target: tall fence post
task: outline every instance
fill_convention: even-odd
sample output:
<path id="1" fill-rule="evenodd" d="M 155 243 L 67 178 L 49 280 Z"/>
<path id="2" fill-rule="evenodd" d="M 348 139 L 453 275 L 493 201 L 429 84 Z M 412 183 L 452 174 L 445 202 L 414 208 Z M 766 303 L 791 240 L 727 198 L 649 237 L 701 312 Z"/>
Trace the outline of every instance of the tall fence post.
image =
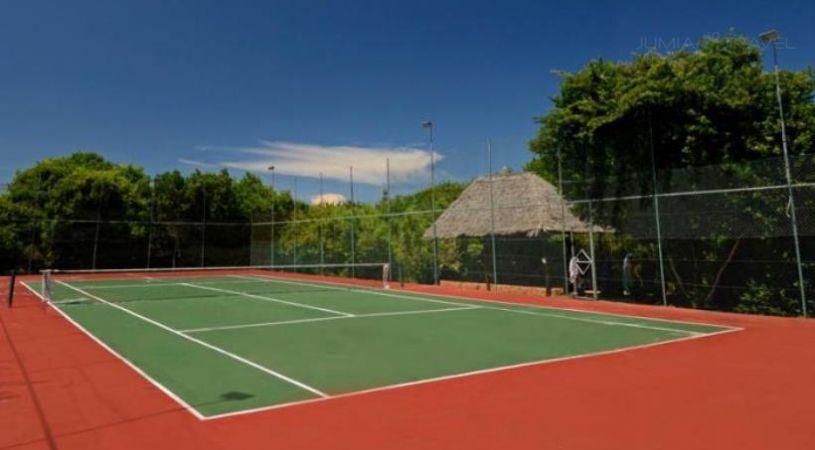
<path id="1" fill-rule="evenodd" d="M 92 269 L 96 270 L 97 264 L 97 260 L 99 237 L 100 232 L 101 216 L 101 205 L 98 205 L 96 220 L 96 226 L 95 230 L 94 239 L 92 259 Z"/>
<path id="2" fill-rule="evenodd" d="M 200 266 L 203 267 L 205 266 L 206 242 L 206 221 L 207 199 L 206 191 L 205 187 L 202 191 L 202 229 L 202 236 L 200 254 Z"/>
<path id="3" fill-rule="evenodd" d="M 592 296 L 594 300 L 598 299 L 597 273 L 597 269 L 595 248 L 594 231 L 593 208 L 592 197 L 589 197 L 589 206 L 588 210 L 589 214 L 589 233 L 590 255 L 591 260 L 592 282 Z"/>
<path id="4" fill-rule="evenodd" d="M 275 231 L 274 214 L 271 214 L 272 219 L 269 226 L 270 237 L 269 246 L 269 257 L 268 261 L 270 266 L 274 266 L 274 246 L 275 238 L 274 233 Z"/>
<path id="5" fill-rule="evenodd" d="M 36 245 L 35 240 L 36 226 L 35 228 L 34 222 L 29 222 L 30 231 L 29 246 L 27 254 L 27 273 L 32 273 L 33 267 L 33 258 Z"/>
<path id="6" fill-rule="evenodd" d="M 488 138 L 487 142 L 488 156 L 488 169 L 489 173 L 488 177 L 489 185 L 490 215 L 490 236 L 491 242 L 493 286 L 498 290 L 497 261 L 497 253 L 495 233 L 495 207 L 494 202 L 493 173 L 492 142 Z"/>
<path id="7" fill-rule="evenodd" d="M 152 244 L 153 228 L 155 220 L 155 178 L 151 176 L 150 183 L 150 213 L 148 227 L 147 256 L 146 254 L 146 268 L 151 268 L 152 248 Z"/>
<path id="8" fill-rule="evenodd" d="M 788 193 L 788 203 L 795 250 L 801 301 L 802 316 L 807 318 L 807 303 L 802 259 L 800 247 L 796 208 L 790 164 L 785 120 L 779 71 L 778 53 L 776 43 L 778 39 L 778 34 L 767 36 L 771 41 L 773 53 L 774 75 L 776 87 L 776 96 L 779 112 L 779 120 L 781 129 L 782 145 L 786 181 Z"/>
<path id="9" fill-rule="evenodd" d="M 354 192 L 353 165 L 349 169 L 350 193 L 350 225 L 351 231 L 350 235 L 351 251 L 351 265 L 352 278 L 355 278 L 355 270 L 356 256 L 355 227 L 354 204 L 355 203 Z"/>
<path id="10" fill-rule="evenodd" d="M 254 233 L 255 235 L 254 216 L 254 211 L 250 215 L 250 229 L 249 262 L 249 266 L 256 265 L 255 248 L 255 240 Z"/>
<path id="11" fill-rule="evenodd" d="M 323 229 L 324 221 L 323 217 L 318 217 L 319 236 L 319 240 L 320 262 L 321 267 L 320 270 L 321 275 L 324 275 L 325 256 L 324 237 Z M 319 189 L 320 201 L 318 207 L 321 211 L 321 213 L 325 213 L 325 203 L 323 181 L 323 176 L 322 171 L 319 175 Z"/>
<path id="12" fill-rule="evenodd" d="M 431 177 L 431 211 L 433 223 L 432 222 L 433 242 L 433 262 L 434 284 L 439 285 L 438 243 L 437 226 L 436 203 L 435 192 L 436 188 L 435 183 L 435 159 L 434 146 L 433 127 L 431 127 L 430 136 Z"/>
<path id="13" fill-rule="evenodd" d="M 657 237 L 657 242 L 662 298 L 664 306 L 667 306 L 667 296 L 662 243 L 661 224 L 659 206 L 659 192 L 658 188 L 653 135 L 653 129 L 650 111 L 648 116 L 649 126 L 649 142 L 653 190 L 653 199 Z"/>
<path id="14" fill-rule="evenodd" d="M 147 247 L 146 262 L 145 267 L 149 269 L 151 267 L 152 249 L 152 243 L 153 223 L 152 218 L 148 225 L 148 232 Z"/>
<path id="15" fill-rule="evenodd" d="M 271 192 L 272 198 L 270 212 L 270 217 L 271 221 L 270 226 L 269 257 L 269 265 L 274 267 L 275 261 L 275 254 L 274 256 L 275 248 L 275 207 L 276 199 L 277 195 L 275 191 L 274 178 L 274 170 L 270 168 L 271 172 Z"/>
<path id="16" fill-rule="evenodd" d="M 559 146 L 557 151 L 558 169 L 558 187 L 560 196 L 561 214 L 561 220 L 562 224 L 561 233 L 562 243 L 563 287 L 563 294 L 568 295 L 569 286 L 568 261 L 566 233 L 566 216 L 565 195 L 563 186 L 562 165 L 562 155 Z"/>
<path id="17" fill-rule="evenodd" d="M 393 268 L 392 236 L 392 227 L 391 204 L 390 197 L 391 193 L 390 176 L 390 161 L 388 157 L 386 160 L 386 185 L 385 194 L 387 226 L 387 251 L 389 267 Z M 389 274 L 393 273 L 389 270 Z"/>
<path id="18" fill-rule="evenodd" d="M 296 200 L 297 192 L 297 178 L 296 175 L 293 179 L 292 204 L 293 208 L 292 213 L 292 228 L 293 245 L 292 264 L 296 266 L 297 264 L 297 247 L 298 243 L 297 236 L 297 231 L 299 228 L 296 223 L 297 217 L 297 204 Z M 293 272 L 297 272 L 296 267 Z"/>

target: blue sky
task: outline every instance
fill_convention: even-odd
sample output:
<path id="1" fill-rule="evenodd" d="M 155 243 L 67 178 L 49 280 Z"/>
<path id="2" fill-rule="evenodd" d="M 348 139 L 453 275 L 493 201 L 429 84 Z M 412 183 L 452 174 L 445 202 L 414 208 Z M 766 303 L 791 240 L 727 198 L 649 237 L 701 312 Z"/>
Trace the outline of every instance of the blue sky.
<path id="1" fill-rule="evenodd" d="M 666 52 L 707 35 L 734 32 L 752 36 L 769 28 L 779 28 L 787 40 L 781 54 L 783 66 L 798 69 L 815 64 L 815 3 L 810 1 L 770 2 L 752 1 L 616 2 L 342 1 L 198 1 L 4 2 L 0 26 L 0 184 L 38 159 L 80 149 L 95 150 L 118 162 L 130 162 L 145 166 L 150 173 L 173 169 L 229 167 L 236 174 L 272 163 L 280 168 L 275 182 L 284 189 L 292 188 L 297 173 L 298 197 L 307 198 L 317 192 L 316 173 L 327 173 L 326 190 L 347 195 L 346 165 L 355 165 L 359 185 L 356 192 L 365 200 L 376 196 L 384 174 L 384 158 L 391 157 L 397 193 L 427 183 L 426 131 L 419 126 L 422 119 L 435 121 L 439 179 L 465 180 L 487 171 L 485 140 L 493 139 L 496 165 L 520 168 L 530 157 L 526 144 L 538 129 L 532 118 L 546 113 L 559 82 L 552 69 L 575 71 L 595 56 L 619 61 L 653 46 Z"/>

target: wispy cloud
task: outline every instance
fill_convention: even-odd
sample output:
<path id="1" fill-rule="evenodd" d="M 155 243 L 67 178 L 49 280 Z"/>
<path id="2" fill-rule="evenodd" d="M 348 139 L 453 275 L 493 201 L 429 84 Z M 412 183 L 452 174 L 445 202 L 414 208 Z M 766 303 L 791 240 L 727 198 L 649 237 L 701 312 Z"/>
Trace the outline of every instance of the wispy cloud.
<path id="1" fill-rule="evenodd" d="M 218 166 L 260 173 L 268 173 L 268 166 L 275 166 L 275 173 L 298 176 L 316 178 L 322 173 L 325 178 L 344 181 L 349 178 L 349 167 L 353 167 L 355 182 L 373 185 L 383 185 L 386 178 L 386 160 L 390 160 L 390 175 L 392 183 L 405 183 L 425 178 L 430 165 L 430 152 L 413 147 L 396 147 L 332 146 L 274 141 L 262 141 L 258 147 L 221 148 L 220 151 L 231 155 L 216 163 Z M 192 160 L 179 160 L 183 163 L 198 166 L 205 164 L 213 164 Z M 435 152 L 436 161 L 442 160 L 443 156 Z M 237 158 L 240 154 L 245 158 Z M 208 146 L 208 151 L 214 150 Z"/>

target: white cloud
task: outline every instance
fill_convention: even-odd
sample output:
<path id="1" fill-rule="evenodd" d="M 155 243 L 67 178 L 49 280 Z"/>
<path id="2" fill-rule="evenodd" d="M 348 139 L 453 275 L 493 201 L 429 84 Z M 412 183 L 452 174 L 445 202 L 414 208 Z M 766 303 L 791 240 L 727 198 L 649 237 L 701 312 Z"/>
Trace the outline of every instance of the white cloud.
<path id="1" fill-rule="evenodd" d="M 311 204 L 314 205 L 326 204 L 331 205 L 337 205 L 342 204 L 346 202 L 346 198 L 342 194 L 334 193 L 326 193 L 322 195 L 316 195 L 311 198 Z"/>
<path id="2" fill-rule="evenodd" d="M 191 166 L 198 168 L 207 169 L 213 169 L 221 167 L 216 164 L 209 163 L 196 160 L 187 159 L 183 158 L 179 158 L 178 161 L 183 164 Z"/>
<path id="3" fill-rule="evenodd" d="M 353 166 L 355 182 L 373 185 L 384 185 L 386 177 L 386 160 L 390 159 L 390 170 L 391 182 L 397 184 L 426 178 L 430 163 L 430 152 L 422 149 L 407 147 L 328 146 L 286 142 L 271 142 L 263 141 L 259 147 L 233 148 L 224 150 L 247 155 L 246 159 L 224 161 L 219 164 L 225 167 L 260 173 L 268 173 L 268 166 L 275 166 L 275 173 L 316 178 L 322 173 L 325 178 L 344 181 L 349 178 L 349 167 Z M 435 152 L 436 161 L 442 160 L 443 156 Z"/>

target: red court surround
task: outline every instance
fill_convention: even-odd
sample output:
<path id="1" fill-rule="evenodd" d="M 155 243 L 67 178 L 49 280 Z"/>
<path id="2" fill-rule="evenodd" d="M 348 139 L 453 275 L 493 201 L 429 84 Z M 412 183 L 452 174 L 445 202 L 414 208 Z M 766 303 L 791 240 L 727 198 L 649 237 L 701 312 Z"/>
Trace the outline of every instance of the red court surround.
<path id="1" fill-rule="evenodd" d="M 69 449 L 411 449 L 804 449 L 815 448 L 815 320 L 752 316 L 606 302 L 548 299 L 517 293 L 494 293 L 409 285 L 405 289 L 431 293 L 546 304 L 558 307 L 685 320 L 744 327 L 743 331 L 626 352 L 546 364 L 337 399 L 211 421 L 200 421 L 53 311 L 46 309 L 26 289 L 19 285 L 14 309 L 0 308 L 0 450 Z"/>

